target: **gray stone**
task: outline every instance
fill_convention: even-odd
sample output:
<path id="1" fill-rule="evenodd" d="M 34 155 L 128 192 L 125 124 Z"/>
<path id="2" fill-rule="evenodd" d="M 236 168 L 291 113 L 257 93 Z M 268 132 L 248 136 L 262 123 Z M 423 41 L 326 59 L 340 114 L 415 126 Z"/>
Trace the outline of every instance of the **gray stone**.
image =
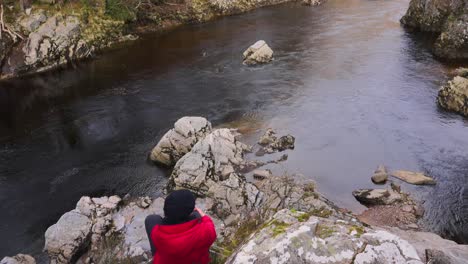
<path id="1" fill-rule="evenodd" d="M 32 14 L 28 16 L 24 16 L 19 22 L 19 23 L 23 29 L 29 33 L 34 31 L 38 29 L 40 25 L 46 21 L 47 17 L 44 10 L 37 10 Z"/>
<path id="2" fill-rule="evenodd" d="M 450 59 L 464 59 L 468 58 L 468 31 L 465 29 L 468 28 L 468 10 L 466 1 L 462 0 L 411 0 L 409 7 L 407 12 L 401 21 L 406 27 L 413 28 L 417 30 L 437 33 L 438 37 L 434 45 L 433 53 L 437 56 Z"/>
<path id="3" fill-rule="evenodd" d="M 153 149 L 150 155 L 150 159 L 154 162 L 168 166 L 172 166 L 183 156 L 190 151 L 193 146 L 211 132 L 211 123 L 204 118 L 200 117 L 183 117 L 174 124 L 174 128 L 167 132 Z"/>
<path id="4" fill-rule="evenodd" d="M 397 193 L 392 190 L 380 189 L 361 189 L 353 191 L 352 195 L 361 203 L 368 206 L 377 205 L 389 205 L 397 203 L 402 201 L 401 194 Z"/>
<path id="5" fill-rule="evenodd" d="M 77 252 L 87 246 L 90 241 L 92 222 L 88 217 L 82 214 L 77 209 L 64 214 L 58 221 L 57 223 L 48 228 L 45 234 L 45 246 L 44 248 L 48 255 L 52 264 L 59 263 L 69 263 L 75 256 Z"/>
<path id="6" fill-rule="evenodd" d="M 264 170 L 255 170 L 253 171 L 253 175 L 254 179 L 261 180 L 263 180 L 272 176 L 272 172 L 270 170 L 266 169 Z"/>
<path id="7" fill-rule="evenodd" d="M 380 165 L 374 173 L 374 174 L 371 178 L 372 182 L 376 184 L 383 184 L 387 181 L 388 177 L 388 174 L 386 169 L 385 166 L 381 165 Z"/>
<path id="8" fill-rule="evenodd" d="M 415 172 L 400 170 L 391 173 L 392 176 L 411 184 L 420 185 L 432 185 L 436 184 L 436 183 L 433 178 L 427 176 L 422 173 L 418 172 Z"/>
<path id="9" fill-rule="evenodd" d="M 263 146 L 265 146 L 274 143 L 276 140 L 277 139 L 276 134 L 273 129 L 269 128 L 268 128 L 266 132 L 261 137 L 257 143 Z"/>
<path id="10" fill-rule="evenodd" d="M 65 63 L 70 58 L 75 58 L 74 50 L 77 50 L 77 40 L 80 35 L 80 23 L 78 18 L 73 16 L 63 16 L 59 14 L 48 19 L 35 31 L 30 34 L 26 43 L 23 49 L 25 56 L 25 64 L 34 67 L 39 64 L 49 64 L 55 62 L 59 64 Z"/>
<path id="11" fill-rule="evenodd" d="M 10 257 L 4 257 L 0 262 L 0 264 L 36 264 L 36 262 L 34 258 L 32 256 L 23 254 L 17 254 L 16 256 Z"/>
<path id="12" fill-rule="evenodd" d="M 244 59 L 243 63 L 246 65 L 251 65 L 262 64 L 267 63 L 271 61 L 273 57 L 273 50 L 267 45 L 265 41 L 261 40 L 259 40 L 247 49 L 243 54 Z"/>
<path id="13" fill-rule="evenodd" d="M 440 106 L 450 111 L 456 112 L 468 117 L 468 79 L 460 76 L 456 76 L 453 80 L 450 81 L 444 86 L 440 89 L 438 94 L 437 101 Z"/>

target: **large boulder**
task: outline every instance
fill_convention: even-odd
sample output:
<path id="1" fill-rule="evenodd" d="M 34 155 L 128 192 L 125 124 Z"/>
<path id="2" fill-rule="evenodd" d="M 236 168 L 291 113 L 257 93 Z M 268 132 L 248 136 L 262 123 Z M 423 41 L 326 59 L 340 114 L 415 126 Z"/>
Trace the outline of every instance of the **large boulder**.
<path id="1" fill-rule="evenodd" d="M 262 263 L 414 263 L 422 263 L 414 248 L 407 242 L 385 231 L 377 231 L 364 227 L 356 222 L 330 218 L 325 218 L 294 211 L 284 209 L 280 211 L 231 256 L 227 263 L 233 264 Z"/>
<path id="2" fill-rule="evenodd" d="M 434 46 L 434 52 L 437 56 L 450 59 L 464 59 L 468 58 L 468 33 L 466 29 L 468 26 L 468 2 L 465 0 L 411 0 L 408 11 L 401 20 L 402 24 L 413 29 L 429 32 L 434 32 L 439 34 Z"/>
<path id="3" fill-rule="evenodd" d="M 243 63 L 246 65 L 251 65 L 262 64 L 267 63 L 271 61 L 273 57 L 273 50 L 268 46 L 264 40 L 259 40 L 248 48 L 243 54 L 244 59 Z"/>
<path id="4" fill-rule="evenodd" d="M 64 214 L 57 223 L 48 228 L 45 234 L 45 246 L 44 250 L 48 253 L 50 259 L 50 263 L 54 264 L 65 263 L 70 263 L 74 261 L 77 256 L 76 254 L 81 250 L 87 247 L 90 243 L 92 223 L 91 219 L 80 213 L 77 209 Z"/>
<path id="5" fill-rule="evenodd" d="M 439 91 L 437 99 L 438 104 L 445 109 L 459 113 L 465 116 L 468 116 L 468 79 L 460 76 L 456 76 L 453 80 L 448 82 L 447 85 L 443 86 Z"/>
<path id="6" fill-rule="evenodd" d="M 183 156 L 190 151 L 193 146 L 200 140 L 210 133 L 212 128 L 211 123 L 203 117 L 183 117 L 174 124 L 174 128 L 167 132 L 153 149 L 150 155 L 150 159 L 154 162 L 168 166 L 173 166 Z"/>
<path id="7" fill-rule="evenodd" d="M 38 11 L 34 11 L 31 15 L 26 15 L 20 18 L 18 22 L 18 24 L 22 27 L 23 31 L 24 31 L 29 34 L 29 33 L 34 31 L 38 29 L 42 23 L 43 23 L 48 19 L 44 10 L 36 10 Z"/>
<path id="8" fill-rule="evenodd" d="M 10 257 L 4 257 L 0 262 L 0 264 L 36 264 L 36 262 L 34 258 L 32 256 L 23 254 L 17 254 L 16 256 Z"/>
<path id="9" fill-rule="evenodd" d="M 79 52 L 82 47 L 83 43 L 77 40 L 79 39 L 81 26 L 79 18 L 74 16 L 65 16 L 58 14 L 51 17 L 30 34 L 26 43 L 23 49 L 25 56 L 25 64 L 35 68 L 54 63 L 61 64 L 65 63 L 69 59 L 77 57 L 77 52 Z"/>

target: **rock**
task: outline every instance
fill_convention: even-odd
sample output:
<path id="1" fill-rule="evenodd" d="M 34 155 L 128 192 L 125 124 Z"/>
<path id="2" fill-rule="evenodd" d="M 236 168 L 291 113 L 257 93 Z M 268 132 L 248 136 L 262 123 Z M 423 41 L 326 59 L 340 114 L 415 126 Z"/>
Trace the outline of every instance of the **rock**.
<path id="1" fill-rule="evenodd" d="M 429 177 L 424 175 L 423 173 L 400 170 L 399 171 L 395 171 L 391 174 L 392 176 L 411 184 L 420 185 L 433 185 L 437 183 L 433 179 Z"/>
<path id="2" fill-rule="evenodd" d="M 329 219 L 312 216 L 305 220 L 297 216 L 304 213 L 295 212 L 285 209 L 276 213 L 272 220 L 253 236 L 225 262 L 230 264 L 241 263 L 352 263 L 422 263 L 414 248 L 407 242 L 385 231 L 377 231 L 357 225 L 352 225 L 343 220 L 339 222 Z"/>
<path id="3" fill-rule="evenodd" d="M 255 170 L 254 169 L 253 174 L 254 179 L 261 180 L 263 180 L 272 176 L 272 172 L 269 170 Z"/>
<path id="4" fill-rule="evenodd" d="M 447 85 L 443 86 L 439 91 L 437 99 L 438 104 L 445 109 L 459 113 L 465 116 L 468 116 L 468 79 L 460 76 L 456 76 L 453 80 L 448 82 Z"/>
<path id="5" fill-rule="evenodd" d="M 9 34 L 2 34 L 2 38 L 0 38 L 0 65 L 4 65 L 4 63 L 9 56 L 10 53 L 14 45 L 14 41 Z"/>
<path id="6" fill-rule="evenodd" d="M 29 255 L 21 254 L 17 254 L 16 256 L 10 257 L 4 257 L 0 262 L 0 264 L 36 264 L 36 262 L 34 258 Z"/>
<path id="7" fill-rule="evenodd" d="M 451 59 L 464 59 L 468 58 L 468 32 L 466 29 L 468 26 L 468 10 L 466 1 L 462 0 L 411 0 L 409 7 L 407 12 L 401 20 L 401 23 L 407 27 L 422 31 L 438 33 L 438 37 L 434 45 L 433 51 L 436 56 Z"/>
<path id="8" fill-rule="evenodd" d="M 259 145 L 262 145 L 262 148 L 259 149 L 256 154 L 258 156 L 262 156 L 266 153 L 270 153 L 269 154 L 273 153 L 277 151 L 283 151 L 289 149 L 294 149 L 295 145 L 295 139 L 292 135 L 288 135 L 277 138 L 276 134 L 270 127 L 260 139 L 258 142 Z"/>
<path id="9" fill-rule="evenodd" d="M 48 255 L 52 264 L 59 263 L 70 263 L 75 258 L 77 253 L 88 245 L 90 241 L 92 222 L 88 217 L 82 214 L 77 209 L 64 214 L 58 221 L 57 223 L 48 228 L 45 234 L 45 246 L 44 248 Z"/>
<path id="10" fill-rule="evenodd" d="M 359 189 L 361 190 L 356 190 L 352 193 L 355 198 L 362 204 L 371 206 L 374 205 L 389 205 L 397 203 L 402 201 L 402 198 L 400 194 L 392 190 L 380 189 Z"/>
<path id="11" fill-rule="evenodd" d="M 259 145 L 265 146 L 273 143 L 277 140 L 276 133 L 273 129 L 269 128 L 268 128 L 266 132 L 261 137 L 258 142 Z"/>
<path id="12" fill-rule="evenodd" d="M 374 174 L 371 178 L 373 183 L 374 182 L 376 184 L 383 184 L 387 181 L 388 177 L 387 171 L 385 167 L 386 166 L 380 165 L 374 173 Z"/>
<path id="13" fill-rule="evenodd" d="M 82 196 L 84 197 L 81 197 L 77 204 L 76 208 L 80 213 L 89 217 L 90 217 L 94 214 L 95 214 L 96 209 L 96 205 L 94 203 L 91 199 L 91 198 L 87 196 Z"/>
<path id="14" fill-rule="evenodd" d="M 461 77 L 468 78 L 468 68 L 466 68 L 460 67 L 462 68 L 457 68 L 454 72 L 455 76 L 459 76 Z"/>
<path id="15" fill-rule="evenodd" d="M 390 228 L 388 231 L 407 241 L 416 249 L 417 253 L 424 263 L 456 264 L 467 263 L 468 257 L 468 245 L 460 245 L 452 241 L 444 239 L 434 233 L 424 232 L 420 232 L 409 230 L 403 230 L 396 228 Z"/>
<path id="16" fill-rule="evenodd" d="M 139 198 L 136 204 L 141 208 L 147 208 L 151 205 L 152 201 L 153 200 L 149 197 L 142 197 L 140 198 Z"/>
<path id="17" fill-rule="evenodd" d="M 37 10 L 32 14 L 28 16 L 23 17 L 19 22 L 20 26 L 28 33 L 32 32 L 38 29 L 40 25 L 46 21 L 47 17 L 44 10 Z"/>
<path id="18" fill-rule="evenodd" d="M 317 6 L 322 4 L 322 0 L 304 0 L 301 2 L 305 5 L 312 6 Z"/>
<path id="19" fill-rule="evenodd" d="M 59 14 L 48 19 L 35 31 L 31 33 L 23 49 L 25 56 L 25 64 L 31 67 L 38 67 L 42 65 L 55 63 L 62 64 L 71 58 L 74 58 L 78 55 L 74 54 L 81 48 L 78 45 L 78 39 L 80 35 L 80 23 L 78 17 L 72 16 L 63 16 Z"/>
<path id="20" fill-rule="evenodd" d="M 172 166 L 183 156 L 190 151 L 193 146 L 212 131 L 211 123 L 204 118 L 200 117 L 183 117 L 174 124 L 174 128 L 167 132 L 153 149 L 150 156 L 150 159 L 155 162 L 168 166 Z"/>
<path id="21" fill-rule="evenodd" d="M 267 63 L 271 61 L 273 56 L 273 50 L 267 45 L 265 41 L 261 40 L 259 40 L 247 49 L 243 54 L 244 59 L 243 63 L 246 65 L 251 65 L 262 64 Z"/>

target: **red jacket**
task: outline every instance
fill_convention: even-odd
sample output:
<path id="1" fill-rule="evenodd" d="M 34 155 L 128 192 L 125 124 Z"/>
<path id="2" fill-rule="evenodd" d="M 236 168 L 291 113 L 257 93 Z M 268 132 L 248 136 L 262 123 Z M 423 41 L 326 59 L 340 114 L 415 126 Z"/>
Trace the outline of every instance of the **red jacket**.
<path id="1" fill-rule="evenodd" d="M 199 219 L 196 219 L 185 223 L 173 225 L 156 225 L 151 232 L 151 239 L 156 249 L 156 252 L 153 259 L 153 264 L 206 264 L 210 262 L 209 249 L 216 239 L 216 233 L 214 225 L 210 217 L 205 215 Z"/>

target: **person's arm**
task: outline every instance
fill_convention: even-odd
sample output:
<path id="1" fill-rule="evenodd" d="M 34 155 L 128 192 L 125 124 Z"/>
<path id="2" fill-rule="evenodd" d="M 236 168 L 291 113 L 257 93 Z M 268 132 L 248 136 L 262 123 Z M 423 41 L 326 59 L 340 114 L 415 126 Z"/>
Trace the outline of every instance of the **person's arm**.
<path id="1" fill-rule="evenodd" d="M 195 208 L 195 212 L 196 211 L 200 214 L 201 218 L 202 231 L 200 235 L 201 245 L 208 247 L 209 247 L 213 244 L 216 239 L 216 235 L 217 236 L 214 224 L 212 220 L 209 216 L 205 215 L 203 211 L 202 212 L 199 208 Z"/>

